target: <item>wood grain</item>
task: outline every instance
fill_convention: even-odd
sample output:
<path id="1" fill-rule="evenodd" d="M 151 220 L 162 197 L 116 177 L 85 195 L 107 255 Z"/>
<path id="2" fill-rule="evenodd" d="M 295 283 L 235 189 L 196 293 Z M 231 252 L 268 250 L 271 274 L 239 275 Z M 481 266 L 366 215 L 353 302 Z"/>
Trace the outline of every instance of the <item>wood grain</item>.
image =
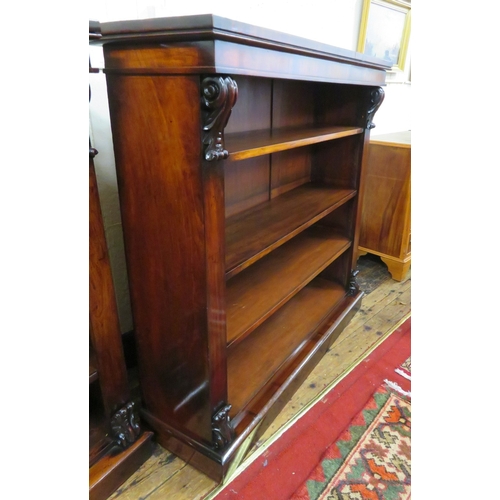
<path id="1" fill-rule="evenodd" d="M 228 347 L 240 341 L 262 323 L 277 309 L 288 300 L 350 246 L 350 240 L 334 230 L 319 226 L 308 229 L 227 282 L 227 327 Z"/>
<path id="2" fill-rule="evenodd" d="M 206 199 L 200 162 L 201 132 L 199 96 L 200 84 L 198 77 L 127 77 L 108 75 L 109 99 L 119 191 L 139 364 L 139 370 L 144 406 L 155 415 L 169 422 L 175 421 L 182 428 L 187 427 L 207 440 L 211 439 L 211 413 L 208 380 L 210 369 L 207 329 L 207 272 L 204 212 Z"/>
<path id="3" fill-rule="evenodd" d="M 228 359 L 228 386 L 229 399 L 233 405 L 232 414 L 235 415 L 243 409 L 245 405 L 265 384 L 284 362 L 300 349 L 326 316 L 345 295 L 345 290 L 341 286 L 325 280 L 318 279 L 312 282 L 285 305 L 249 337 L 229 352 Z M 304 314 L 305 309 L 308 313 Z"/>
<path id="4" fill-rule="evenodd" d="M 263 130 L 259 131 L 230 134 L 226 135 L 226 146 L 230 154 L 229 161 L 235 161 L 271 153 L 282 151 L 299 147 L 333 140 L 352 135 L 356 135 L 361 133 L 362 129 L 358 127 L 352 127 L 333 126 L 329 127 L 318 127 Z"/>
<path id="5" fill-rule="evenodd" d="M 394 279 L 401 280 L 407 272 L 411 262 L 411 248 L 410 244 L 411 226 L 411 141 L 410 132 L 383 135 L 370 142 L 366 163 L 366 193 L 363 200 L 360 228 L 359 248 L 363 251 L 381 256 L 388 266 Z"/>
<path id="6" fill-rule="evenodd" d="M 105 413 L 108 417 L 128 400 L 129 394 L 117 307 L 111 270 L 102 217 L 96 176 L 93 162 L 90 158 L 89 165 L 89 307 L 91 350 L 94 366 L 98 373 L 94 377 L 99 377 Z"/>
<path id="7" fill-rule="evenodd" d="M 233 276 L 319 220 L 339 206 L 355 196 L 356 192 L 352 190 L 337 189 L 307 184 L 265 203 L 227 219 L 226 224 L 226 278 Z"/>

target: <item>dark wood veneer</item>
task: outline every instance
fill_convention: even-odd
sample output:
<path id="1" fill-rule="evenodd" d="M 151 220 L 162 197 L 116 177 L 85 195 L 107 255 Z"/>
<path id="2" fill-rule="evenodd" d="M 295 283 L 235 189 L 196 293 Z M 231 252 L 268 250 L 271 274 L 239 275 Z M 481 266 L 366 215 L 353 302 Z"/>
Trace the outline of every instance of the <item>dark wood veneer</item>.
<path id="1" fill-rule="evenodd" d="M 345 189 L 340 190 L 319 185 L 307 184 L 276 198 L 227 219 L 226 224 L 226 278 L 233 276 L 319 220 L 356 195 L 356 191 Z"/>
<path id="2" fill-rule="evenodd" d="M 277 129 L 256 131 L 248 133 L 248 132 L 237 133 L 226 136 L 226 144 L 230 154 L 230 161 L 236 161 L 262 155 L 296 148 L 302 146 L 309 145 L 341 138 L 348 136 L 362 133 L 363 129 L 356 127 L 352 127 L 330 126 L 332 127 Z"/>
<path id="3" fill-rule="evenodd" d="M 341 331 L 360 305 L 362 294 L 355 281 L 355 259 L 363 184 L 363 160 L 374 113 L 382 101 L 387 63 L 349 51 L 214 16 L 193 16 L 103 24 L 102 31 L 109 102 L 138 354 L 139 377 L 143 399 L 143 417 L 155 431 L 159 442 L 216 480 L 222 480 L 235 461 L 241 446 L 251 434 L 259 434 Z"/>
<path id="4" fill-rule="evenodd" d="M 227 334 L 229 346 L 246 336 L 303 287 L 350 246 L 350 239 L 329 228 L 319 226 L 308 229 L 249 268 L 228 281 L 226 287 L 227 313 Z"/>

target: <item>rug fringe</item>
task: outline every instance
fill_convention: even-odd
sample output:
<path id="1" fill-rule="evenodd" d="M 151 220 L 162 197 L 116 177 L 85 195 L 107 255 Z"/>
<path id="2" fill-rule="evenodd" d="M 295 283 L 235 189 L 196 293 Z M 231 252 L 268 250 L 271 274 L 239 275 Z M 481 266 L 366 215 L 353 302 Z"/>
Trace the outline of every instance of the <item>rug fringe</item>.
<path id="1" fill-rule="evenodd" d="M 406 391 L 403 389 L 396 383 L 387 379 L 385 379 L 384 382 L 392 389 L 401 394 L 405 396 L 411 397 L 411 391 Z"/>
<path id="2" fill-rule="evenodd" d="M 398 368 L 394 371 L 406 379 L 411 381 L 411 377 L 408 373 L 404 371 L 399 368 Z"/>

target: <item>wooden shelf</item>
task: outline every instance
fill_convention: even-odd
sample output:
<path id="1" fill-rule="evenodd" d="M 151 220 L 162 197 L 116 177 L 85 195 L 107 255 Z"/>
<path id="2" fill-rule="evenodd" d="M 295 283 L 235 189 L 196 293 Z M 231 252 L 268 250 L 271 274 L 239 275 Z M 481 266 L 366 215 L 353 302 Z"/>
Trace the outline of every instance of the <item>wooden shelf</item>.
<path id="1" fill-rule="evenodd" d="M 316 222 L 355 196 L 357 191 L 349 189 L 339 189 L 322 185 L 306 184 L 248 210 L 230 217 L 226 221 L 226 279 L 230 278 Z"/>
<path id="2" fill-rule="evenodd" d="M 345 297 L 346 293 L 345 289 L 338 284 L 318 277 L 311 282 L 249 336 L 228 353 L 228 398 L 233 406 L 231 414 L 237 416 L 260 390 L 265 390 L 265 385 L 278 371 L 282 365 L 292 357 L 298 355 L 301 349 Z"/>
<path id="3" fill-rule="evenodd" d="M 327 141 L 333 140 L 352 135 L 361 134 L 364 129 L 356 127 L 330 126 L 326 127 L 288 128 L 269 130 L 270 129 L 239 133 L 227 134 L 225 138 L 226 147 L 229 152 L 229 161 L 237 161 L 254 157 Z"/>
<path id="4" fill-rule="evenodd" d="M 322 226 L 313 226 L 268 255 L 227 282 L 226 295 L 227 299 L 227 331 L 228 347 L 240 341 L 267 319 L 273 313 L 341 254 L 350 247 L 351 243 L 347 237 L 341 235 L 334 229 Z"/>

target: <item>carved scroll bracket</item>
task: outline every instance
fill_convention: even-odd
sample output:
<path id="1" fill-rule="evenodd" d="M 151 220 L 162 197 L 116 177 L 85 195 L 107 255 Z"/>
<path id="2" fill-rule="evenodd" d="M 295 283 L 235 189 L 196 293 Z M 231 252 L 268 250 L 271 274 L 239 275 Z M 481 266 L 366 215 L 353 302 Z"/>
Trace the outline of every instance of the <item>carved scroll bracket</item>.
<path id="1" fill-rule="evenodd" d="M 373 119 L 375 114 L 379 108 L 383 101 L 385 96 L 385 91 L 380 86 L 379 88 L 373 89 L 370 93 L 370 101 L 369 108 L 367 113 L 367 117 L 366 128 L 369 129 L 375 128 L 375 124 L 373 123 Z"/>
<path id="2" fill-rule="evenodd" d="M 111 419 L 111 433 L 116 445 L 123 449 L 127 448 L 137 440 L 141 433 L 138 412 L 134 402 L 130 402 L 115 413 Z"/>
<path id="3" fill-rule="evenodd" d="M 231 425 L 229 414 L 231 408 L 231 404 L 225 404 L 212 416 L 212 441 L 215 449 L 221 449 L 231 442 L 234 436 L 234 432 Z"/>
<path id="4" fill-rule="evenodd" d="M 204 156 L 205 160 L 210 161 L 224 159 L 228 157 L 229 153 L 224 147 L 224 138 L 223 133 L 226 126 L 233 107 L 236 102 L 238 91 L 236 82 L 231 77 L 215 76 L 211 76 L 203 79 L 201 86 L 202 98 L 203 124 L 203 134 Z"/>
<path id="5" fill-rule="evenodd" d="M 356 277 L 360 271 L 357 269 L 351 272 L 347 295 L 352 296 L 359 292 L 359 286 L 356 280 Z"/>

